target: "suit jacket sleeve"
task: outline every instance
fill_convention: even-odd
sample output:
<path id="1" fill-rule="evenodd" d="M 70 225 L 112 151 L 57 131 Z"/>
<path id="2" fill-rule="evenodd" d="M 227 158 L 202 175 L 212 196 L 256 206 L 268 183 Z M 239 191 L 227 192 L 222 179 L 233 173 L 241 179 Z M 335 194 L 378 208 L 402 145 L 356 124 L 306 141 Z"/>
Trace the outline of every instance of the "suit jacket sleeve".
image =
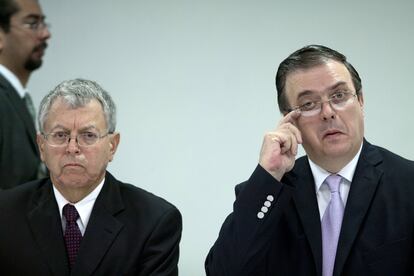
<path id="1" fill-rule="evenodd" d="M 261 275 L 265 274 L 267 254 L 270 246 L 270 237 L 274 237 L 280 229 L 278 229 L 284 209 L 288 204 L 292 195 L 292 187 L 287 185 L 283 185 L 275 179 L 259 165 L 258 165 L 251 177 L 246 182 L 236 186 L 236 200 L 233 207 L 233 213 L 228 216 L 222 227 L 218 238 L 208 255 L 205 263 L 205 267 L 207 275 Z M 270 202 L 270 206 L 266 213 L 262 209 L 266 201 Z M 258 213 L 263 213 L 263 218 L 259 218 Z M 268 199 L 269 195 L 272 200 Z"/>
<path id="2" fill-rule="evenodd" d="M 144 254 L 142 257 L 142 269 L 139 275 L 149 275 L 154 276 L 158 275 L 167 276 L 171 275 L 172 276 L 178 275 L 178 270 L 177 265 L 179 257 L 179 243 L 181 238 L 182 224 L 182 220 L 180 212 L 174 207 L 168 210 L 159 220 L 152 232 L 146 243 L 144 250 L 143 249 Z"/>

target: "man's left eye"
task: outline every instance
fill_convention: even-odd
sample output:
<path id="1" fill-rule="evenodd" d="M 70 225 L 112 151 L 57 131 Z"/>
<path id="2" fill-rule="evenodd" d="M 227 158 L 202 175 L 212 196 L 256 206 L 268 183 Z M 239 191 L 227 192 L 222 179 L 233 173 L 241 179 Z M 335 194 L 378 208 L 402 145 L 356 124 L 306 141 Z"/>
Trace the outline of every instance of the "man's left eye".
<path id="1" fill-rule="evenodd" d="M 331 96 L 333 97 L 331 98 L 336 99 L 341 99 L 345 97 L 346 93 L 344 92 L 337 92 Z"/>
<path id="2" fill-rule="evenodd" d="M 83 133 L 82 136 L 84 136 L 86 138 L 93 138 L 97 137 L 97 134 L 90 132 L 85 132 L 87 133 Z"/>

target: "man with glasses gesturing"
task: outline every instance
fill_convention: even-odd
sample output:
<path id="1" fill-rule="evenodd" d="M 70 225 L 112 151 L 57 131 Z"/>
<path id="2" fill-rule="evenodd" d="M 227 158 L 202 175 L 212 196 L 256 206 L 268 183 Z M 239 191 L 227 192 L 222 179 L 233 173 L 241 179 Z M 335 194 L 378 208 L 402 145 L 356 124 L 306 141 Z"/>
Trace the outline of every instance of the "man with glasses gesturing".
<path id="1" fill-rule="evenodd" d="M 217 240 L 207 256 L 205 266 L 207 275 L 250 275 L 254 276 L 271 275 L 319 276 L 346 275 L 414 275 L 414 163 L 384 149 L 371 144 L 364 139 L 364 103 L 361 80 L 356 70 L 341 53 L 321 45 L 311 45 L 295 51 L 280 64 L 276 77 L 279 109 L 284 116 L 274 131 L 268 132 L 264 138 L 258 165 L 248 181 L 236 186 L 236 199 L 232 213 L 225 220 Z M 295 160 L 299 143 L 308 155 Z"/>
<path id="2" fill-rule="evenodd" d="M 42 100 L 39 110 L 39 132 L 37 141 L 42 159 L 49 170 L 51 177 L 34 181 L 0 192 L 0 264 L 0 275 L 83 275 L 178 275 L 179 244 L 181 236 L 182 222 L 180 212 L 172 204 L 138 187 L 120 182 L 106 170 L 108 164 L 113 159 L 120 140 L 120 135 L 116 130 L 116 109 L 110 95 L 95 82 L 81 79 L 76 79 L 63 82 L 59 85 Z"/>
<path id="3" fill-rule="evenodd" d="M 36 143 L 35 110 L 30 95 L 26 89 L 31 73 L 42 65 L 42 60 L 50 35 L 48 24 L 44 21 L 45 17 L 37 0 L 0 0 L 0 180 L 0 189 L 11 188 L 28 181 L 40 178 L 45 175 L 45 170 L 41 163 Z"/>

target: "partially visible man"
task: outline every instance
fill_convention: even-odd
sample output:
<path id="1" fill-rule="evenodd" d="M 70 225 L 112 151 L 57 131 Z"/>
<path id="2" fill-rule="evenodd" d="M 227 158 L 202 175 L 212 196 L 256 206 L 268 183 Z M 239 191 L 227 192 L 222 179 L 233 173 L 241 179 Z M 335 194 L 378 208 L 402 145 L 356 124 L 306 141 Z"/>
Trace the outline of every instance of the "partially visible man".
<path id="1" fill-rule="evenodd" d="M 120 140 L 120 134 L 116 132 L 115 105 L 109 94 L 96 83 L 88 80 L 77 79 L 63 82 L 42 100 L 39 111 L 39 132 L 37 140 L 41 156 L 50 172 L 50 178 L 30 182 L 0 193 L 0 225 L 5 226 L 0 228 L 0 275 L 147 275 L 177 275 L 182 222 L 180 212 L 168 202 L 142 189 L 119 181 L 106 171 L 108 163 L 112 161 Z"/>
<path id="2" fill-rule="evenodd" d="M 310 45 L 293 53 L 280 64 L 276 77 L 279 108 L 284 116 L 275 130 L 265 135 L 257 167 L 248 181 L 237 186 L 233 213 L 229 215 L 223 225 L 218 238 L 205 262 L 207 275 L 255 275 L 335 276 L 344 275 L 414 275 L 414 163 L 384 149 L 370 144 L 364 138 L 364 101 L 360 76 L 342 53 L 320 45 Z M 298 144 L 302 144 L 307 155 L 295 160 Z"/>
<path id="3" fill-rule="evenodd" d="M 45 21 L 45 17 L 37 0 L 0 0 L 0 180 L 0 189 L 4 189 L 14 187 L 22 183 L 39 178 L 44 176 L 44 170 L 41 165 L 39 154 L 36 144 L 35 112 L 31 98 L 26 89 L 29 78 L 32 72 L 41 66 L 44 52 L 47 46 L 47 41 L 50 37 L 50 33 Z"/>

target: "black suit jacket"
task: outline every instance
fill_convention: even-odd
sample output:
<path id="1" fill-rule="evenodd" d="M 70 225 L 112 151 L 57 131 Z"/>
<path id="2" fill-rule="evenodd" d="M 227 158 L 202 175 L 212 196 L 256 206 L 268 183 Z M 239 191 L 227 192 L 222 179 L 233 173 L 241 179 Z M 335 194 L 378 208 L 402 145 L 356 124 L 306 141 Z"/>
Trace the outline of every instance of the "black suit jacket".
<path id="1" fill-rule="evenodd" d="M 302 157 L 297 160 L 292 171 L 286 174 L 281 183 L 276 180 L 259 165 L 248 181 L 237 186 L 236 191 L 237 196 L 232 214 L 228 216 L 222 227 L 218 239 L 210 251 L 205 264 L 207 275 L 250 275 L 254 276 L 267 275 L 304 275 L 308 276 L 321 275 L 322 265 L 322 248 L 321 225 L 313 177 L 307 157 Z M 414 275 L 414 162 L 402 158 L 384 149 L 371 145 L 365 141 L 352 182 L 345 210 L 335 263 L 334 275 Z M 269 194 L 275 198 L 261 220 L 257 216 Z"/>
<path id="2" fill-rule="evenodd" d="M 178 274 L 177 264 L 179 256 L 179 243 L 181 236 L 182 224 L 180 212 L 172 205 L 166 201 L 137 187 L 117 181 L 111 174 L 107 173 L 104 185 L 95 203 L 79 250 L 77 260 L 70 274 L 68 267 L 68 260 L 64 243 L 62 225 L 57 203 L 52 190 L 52 184 L 49 179 L 34 181 L 0 193 L 0 275 L 62 276 L 67 275 L 174 275 Z"/>
<path id="3" fill-rule="evenodd" d="M 0 74 L 0 180 L 0 189 L 10 188 L 29 181 L 37 179 L 39 166 L 41 162 L 36 142 L 36 129 L 32 118 L 29 113 L 23 100 L 9 82 Z"/>

